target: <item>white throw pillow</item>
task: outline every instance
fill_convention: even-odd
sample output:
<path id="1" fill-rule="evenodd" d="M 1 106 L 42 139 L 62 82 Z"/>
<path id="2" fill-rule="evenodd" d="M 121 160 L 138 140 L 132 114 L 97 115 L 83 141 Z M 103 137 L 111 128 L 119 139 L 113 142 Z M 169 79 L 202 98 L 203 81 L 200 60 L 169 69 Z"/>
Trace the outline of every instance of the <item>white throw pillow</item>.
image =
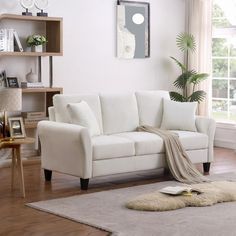
<path id="1" fill-rule="evenodd" d="M 197 106 L 197 102 L 177 102 L 169 100 L 164 99 L 163 102 L 163 116 L 162 120 L 161 129 L 172 130 L 179 130 L 194 131 L 198 131 L 196 130 L 195 119 L 195 114 Z"/>
<path id="2" fill-rule="evenodd" d="M 95 116 L 93 112 L 89 106 L 85 101 L 82 101 L 78 103 L 70 103 L 67 105 L 67 109 L 69 113 L 70 121 L 70 123 L 75 124 L 77 124 L 85 127 L 88 128 L 90 135 L 93 136 L 99 135 L 101 134 L 99 126 Z"/>

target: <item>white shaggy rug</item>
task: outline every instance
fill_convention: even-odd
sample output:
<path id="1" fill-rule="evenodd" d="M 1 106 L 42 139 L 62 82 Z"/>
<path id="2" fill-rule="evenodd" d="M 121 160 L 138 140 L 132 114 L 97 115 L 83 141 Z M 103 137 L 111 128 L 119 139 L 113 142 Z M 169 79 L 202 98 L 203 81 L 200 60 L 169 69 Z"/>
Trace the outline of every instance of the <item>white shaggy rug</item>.
<path id="1" fill-rule="evenodd" d="M 70 197 L 27 204 L 28 206 L 57 215 L 92 226 L 112 232 L 112 235 L 127 236 L 189 236 L 212 236 L 236 236 L 236 202 L 220 203 L 212 206 L 200 207 L 188 207 L 172 211 L 156 212 L 129 210 L 125 207 L 125 203 L 137 196 L 147 193 L 150 193 L 167 186 L 174 186 L 180 184 L 174 181 L 163 182 L 126 188 L 101 192 Z M 211 176 L 211 180 L 221 181 L 225 180 L 232 181 L 236 181 L 236 173 L 227 173 L 229 174 Z"/>
<path id="2" fill-rule="evenodd" d="M 228 181 L 218 181 L 214 182 L 195 184 L 191 185 L 192 188 L 198 189 L 202 191 L 202 194 L 192 194 L 192 196 L 188 196 L 184 195 L 173 196 L 166 194 L 161 193 L 157 191 L 150 193 L 141 195 L 131 200 L 126 203 L 126 207 L 136 210 L 155 211 L 165 211 L 178 209 L 186 207 L 199 207 L 210 206 L 218 203 L 236 201 L 236 182 Z"/>

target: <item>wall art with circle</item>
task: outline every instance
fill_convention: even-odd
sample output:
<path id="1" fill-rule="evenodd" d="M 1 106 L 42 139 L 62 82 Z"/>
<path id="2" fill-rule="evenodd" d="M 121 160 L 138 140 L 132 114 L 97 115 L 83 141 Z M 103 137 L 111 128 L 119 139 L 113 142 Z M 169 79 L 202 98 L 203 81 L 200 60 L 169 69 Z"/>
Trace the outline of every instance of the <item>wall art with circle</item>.
<path id="1" fill-rule="evenodd" d="M 150 4 L 146 2 L 117 1 L 117 54 L 118 58 L 132 59 L 133 58 L 145 58 L 150 57 Z"/>

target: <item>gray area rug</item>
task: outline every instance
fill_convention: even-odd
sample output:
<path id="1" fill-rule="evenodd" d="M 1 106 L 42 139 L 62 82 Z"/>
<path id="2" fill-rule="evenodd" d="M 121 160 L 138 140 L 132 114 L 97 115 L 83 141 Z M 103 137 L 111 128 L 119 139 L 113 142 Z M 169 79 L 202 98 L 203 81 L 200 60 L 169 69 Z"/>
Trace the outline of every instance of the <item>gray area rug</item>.
<path id="1" fill-rule="evenodd" d="M 236 202 L 221 203 L 208 207 L 192 207 L 180 209 L 172 211 L 158 212 L 151 212 L 130 210 L 125 207 L 125 203 L 136 196 L 146 193 L 152 192 L 167 186 L 174 186 L 180 184 L 174 181 L 163 182 L 126 188 L 76 196 L 52 200 L 43 201 L 27 204 L 28 206 L 57 215 L 82 223 L 112 232 L 112 235 L 127 236 L 190 236 L 212 236 L 236 236 Z M 236 172 L 219 175 L 211 176 L 211 180 L 220 181 L 225 180 L 236 181 Z"/>

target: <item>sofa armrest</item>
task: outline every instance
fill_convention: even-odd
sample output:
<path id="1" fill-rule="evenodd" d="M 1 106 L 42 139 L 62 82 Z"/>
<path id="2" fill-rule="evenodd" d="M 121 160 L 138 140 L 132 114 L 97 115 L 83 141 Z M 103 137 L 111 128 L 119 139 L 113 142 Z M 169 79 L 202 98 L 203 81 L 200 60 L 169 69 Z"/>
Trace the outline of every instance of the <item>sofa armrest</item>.
<path id="1" fill-rule="evenodd" d="M 62 123 L 50 121 L 41 121 L 38 125 L 38 132 L 41 143 L 42 155 L 41 153 L 42 163 L 42 168 L 56 171 L 80 177 L 86 179 L 92 177 L 92 153 L 91 138 L 87 128 L 77 125 L 70 124 L 66 123 Z"/>
<path id="2" fill-rule="evenodd" d="M 50 107 L 48 107 L 49 119 L 51 121 L 56 121 L 55 110 L 56 109 L 52 106 Z"/>
<path id="3" fill-rule="evenodd" d="M 215 120 L 207 117 L 197 116 L 196 119 L 196 123 L 197 131 L 204 134 L 208 135 L 208 162 L 212 162 L 214 157 L 213 149 L 214 143 L 214 138 L 215 134 L 216 124 Z"/>

